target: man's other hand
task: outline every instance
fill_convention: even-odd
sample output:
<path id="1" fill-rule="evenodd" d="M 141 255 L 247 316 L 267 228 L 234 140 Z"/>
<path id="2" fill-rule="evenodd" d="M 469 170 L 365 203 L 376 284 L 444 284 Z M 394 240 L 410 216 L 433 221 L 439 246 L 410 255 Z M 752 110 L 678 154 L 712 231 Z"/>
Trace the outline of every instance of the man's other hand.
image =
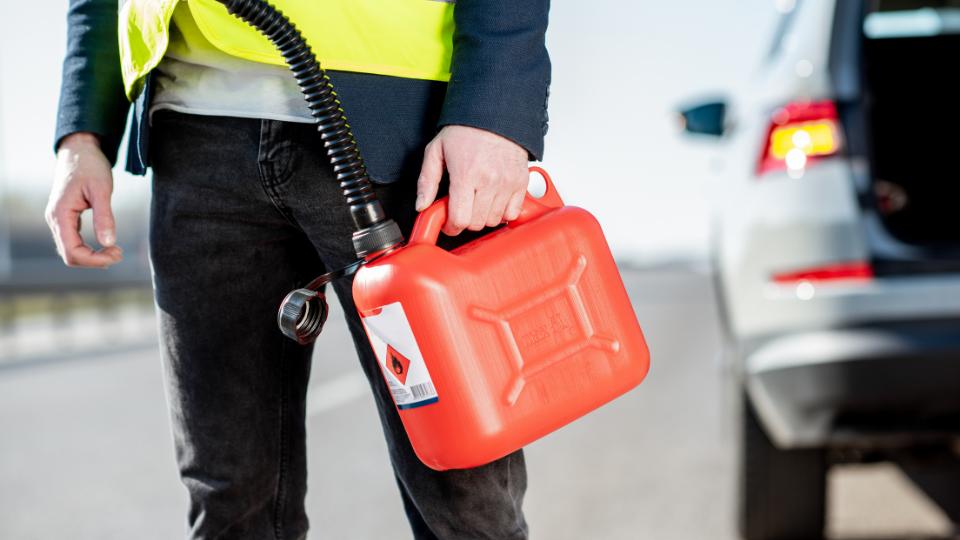
<path id="1" fill-rule="evenodd" d="M 454 237 L 465 229 L 477 231 L 487 226 L 494 226 L 518 218 L 529 181 L 527 151 L 509 139 L 488 131 L 466 126 L 448 125 L 427 145 L 417 190 L 416 211 L 424 211 L 436 198 L 444 167 L 448 171 L 450 180 L 448 216 L 443 232 Z"/>
<path id="2" fill-rule="evenodd" d="M 115 223 L 111 207 L 113 181 L 110 164 L 102 152 L 97 137 L 89 133 L 75 133 L 63 138 L 58 149 L 55 175 L 45 212 L 46 221 L 52 232 L 58 253 L 67 266 L 106 268 L 122 260 L 122 251 L 116 244 Z M 80 215 L 88 209 L 92 209 L 95 234 L 101 249 L 95 250 L 85 243 L 80 233 Z"/>

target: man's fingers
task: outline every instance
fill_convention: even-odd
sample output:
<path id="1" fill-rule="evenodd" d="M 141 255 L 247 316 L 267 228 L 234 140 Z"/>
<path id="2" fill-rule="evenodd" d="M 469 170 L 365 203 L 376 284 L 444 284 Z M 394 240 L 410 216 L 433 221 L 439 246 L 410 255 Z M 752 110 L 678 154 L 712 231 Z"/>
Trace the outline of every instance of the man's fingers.
<path id="1" fill-rule="evenodd" d="M 485 224 L 488 227 L 494 227 L 500 225 L 505 218 L 505 214 L 508 203 L 509 203 L 511 194 L 502 190 L 498 191 L 494 197 L 488 212 Z"/>
<path id="2" fill-rule="evenodd" d="M 96 252 L 89 246 L 84 243 L 79 231 L 80 223 L 80 212 L 73 210 L 61 210 L 53 215 L 53 225 L 55 240 L 65 265 L 73 267 L 100 267 L 104 268 L 122 260 L 122 252 L 118 247 L 112 246 Z"/>
<path id="3" fill-rule="evenodd" d="M 491 208 L 494 200 L 494 191 L 489 188 L 477 190 L 474 199 L 473 206 L 468 229 L 472 231 L 480 231 L 485 227 L 489 216 L 491 212 Z"/>
<path id="4" fill-rule="evenodd" d="M 59 226 L 53 209 L 48 207 L 45 213 L 45 219 L 52 234 L 58 256 L 63 257 L 64 252 L 62 243 L 59 232 Z"/>
<path id="5" fill-rule="evenodd" d="M 101 246 L 108 247 L 115 245 L 116 239 L 115 222 L 112 210 L 109 192 L 92 193 L 91 199 L 91 203 L 93 215 L 93 224 L 95 233 L 98 241 Z"/>
<path id="6" fill-rule="evenodd" d="M 59 208 L 54 211 L 51 220 L 51 227 L 58 250 L 60 256 L 68 266 L 71 264 L 67 257 L 68 249 L 74 248 L 78 245 L 84 245 L 79 233 L 80 221 L 80 212 L 66 208 Z"/>
<path id="7" fill-rule="evenodd" d="M 68 266 L 75 267 L 106 268 L 122 260 L 122 254 L 117 246 L 113 246 L 96 251 L 86 245 L 81 245 L 68 250 L 64 256 L 64 260 Z"/>
<path id="8" fill-rule="evenodd" d="M 427 145 L 424 154 L 424 158 L 417 186 L 417 195 L 415 207 L 418 212 L 425 210 L 434 200 L 436 197 L 444 168 L 444 161 L 441 143 L 436 142 Z"/>
<path id="9" fill-rule="evenodd" d="M 512 221 L 518 218 L 522 209 L 523 202 L 527 193 L 526 190 L 520 190 L 512 195 L 506 207 L 504 218 L 507 221 Z"/>
<path id="10" fill-rule="evenodd" d="M 451 181 L 448 205 L 448 216 L 442 232 L 450 236 L 456 236 L 471 224 L 472 212 L 473 213 L 475 192 L 473 187 L 462 182 Z"/>
<path id="11" fill-rule="evenodd" d="M 486 210 L 486 214 L 474 215 L 474 219 L 483 218 L 485 227 L 493 227 L 499 225 L 505 220 L 509 221 L 515 219 L 519 215 L 529 178 L 529 174 L 524 166 L 519 171 L 509 170 L 500 173 L 504 175 L 499 182 L 494 182 L 492 188 L 487 189 L 492 195 L 490 205 Z M 479 205 L 475 202 L 475 211 L 480 210 Z M 478 192 L 478 202 L 481 197 Z"/>

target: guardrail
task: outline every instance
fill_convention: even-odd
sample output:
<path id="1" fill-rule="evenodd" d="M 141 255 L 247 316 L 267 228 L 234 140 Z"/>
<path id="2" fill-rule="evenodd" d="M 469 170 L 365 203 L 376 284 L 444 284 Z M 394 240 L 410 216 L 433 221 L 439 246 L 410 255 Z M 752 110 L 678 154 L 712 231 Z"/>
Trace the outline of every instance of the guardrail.
<path id="1" fill-rule="evenodd" d="M 22 321 L 43 318 L 45 322 L 45 331 L 36 333 L 36 324 L 29 325 L 36 336 L 26 335 L 33 340 L 56 339 L 58 347 L 65 351 L 76 350 L 79 336 L 87 330 L 75 331 L 77 314 L 83 312 L 85 329 L 91 324 L 90 317 L 107 325 L 118 318 L 121 310 L 136 306 L 143 308 L 142 313 L 152 312 L 152 301 L 149 272 L 145 266 L 134 261 L 126 261 L 108 270 L 66 268 L 58 259 L 16 260 L 11 272 L 0 276 L 0 349 L 0 364 L 18 363 L 18 344 L 23 342 L 16 334 L 23 331 Z M 132 336 L 123 335 L 115 339 L 103 340 L 103 347 L 109 347 Z"/>
<path id="2" fill-rule="evenodd" d="M 62 270 L 58 270 L 50 263 L 43 264 L 18 264 L 8 276 L 0 276 L 0 301 L 11 296 L 42 293 L 97 292 L 120 288 L 150 288 L 150 275 L 141 269 L 122 271 L 66 268 L 61 264 Z"/>

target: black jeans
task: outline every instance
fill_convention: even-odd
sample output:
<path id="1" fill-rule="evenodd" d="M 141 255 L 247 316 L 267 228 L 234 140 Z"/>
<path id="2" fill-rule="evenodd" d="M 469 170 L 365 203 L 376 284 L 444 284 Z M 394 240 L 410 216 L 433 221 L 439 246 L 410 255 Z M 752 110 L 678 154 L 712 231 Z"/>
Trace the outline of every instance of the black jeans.
<path id="1" fill-rule="evenodd" d="M 352 223 L 312 125 L 272 121 L 188 115 L 164 111 L 155 114 L 152 147 L 154 177 L 151 225 L 151 255 L 178 466 L 190 496 L 189 521 L 192 539 L 304 539 L 309 523 L 303 506 L 306 487 L 305 403 L 312 350 L 283 337 L 276 325 L 276 310 L 284 295 L 327 269 L 343 267 L 354 259 L 350 238 Z M 344 309 L 362 368 L 372 388 L 407 515 L 416 539 L 526 539 L 528 530 L 520 507 L 527 483 L 523 455 L 520 451 L 486 466 L 470 470 L 436 472 L 423 465 L 414 455 L 353 304 L 348 281 L 334 285 Z M 415 177 L 376 189 L 389 214 L 408 232 L 414 219 Z"/>

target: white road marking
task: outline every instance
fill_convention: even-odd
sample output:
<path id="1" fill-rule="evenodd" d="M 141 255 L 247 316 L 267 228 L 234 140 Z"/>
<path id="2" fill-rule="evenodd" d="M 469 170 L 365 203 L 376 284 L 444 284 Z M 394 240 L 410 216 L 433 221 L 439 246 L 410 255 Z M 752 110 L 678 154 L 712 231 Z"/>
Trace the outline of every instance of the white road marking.
<path id="1" fill-rule="evenodd" d="M 354 371 L 310 387 L 308 391 L 307 402 L 307 416 L 314 416 L 331 410 L 348 403 L 360 397 L 369 390 L 368 384 L 362 373 Z"/>

